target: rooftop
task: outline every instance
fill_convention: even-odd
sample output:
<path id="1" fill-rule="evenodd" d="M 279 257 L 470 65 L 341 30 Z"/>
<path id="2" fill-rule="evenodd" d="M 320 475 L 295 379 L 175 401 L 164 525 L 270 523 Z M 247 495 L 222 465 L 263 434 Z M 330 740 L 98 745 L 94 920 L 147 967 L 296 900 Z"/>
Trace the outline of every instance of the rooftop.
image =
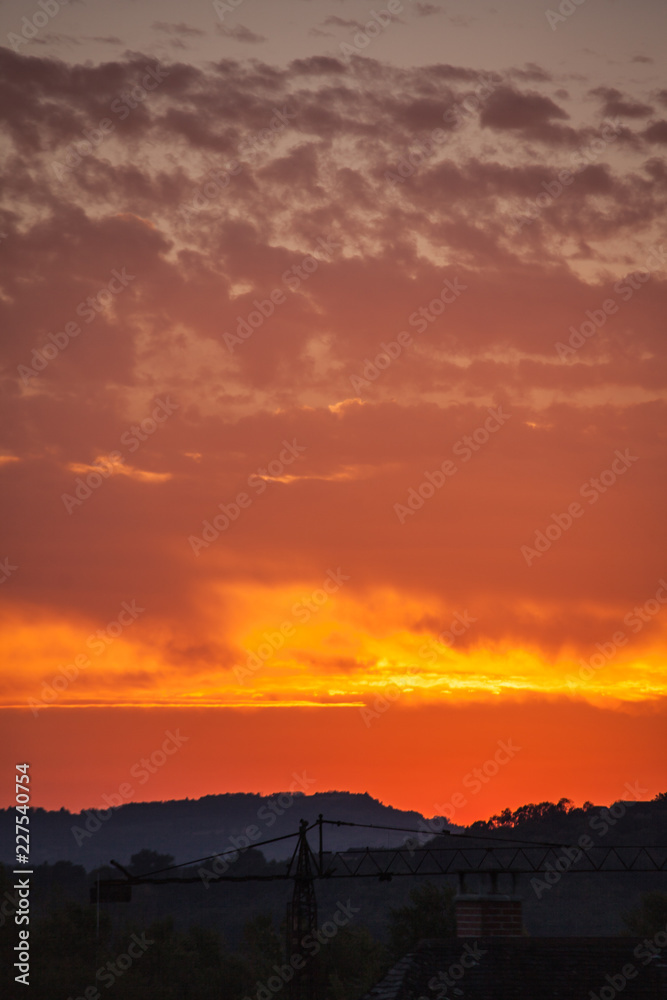
<path id="1" fill-rule="evenodd" d="M 400 960 L 363 1000 L 504 1000 L 609 1000 L 621 993 L 624 1000 L 667 1000 L 667 957 L 661 953 L 652 955 L 642 939 L 631 937 L 605 938 L 483 937 L 475 940 L 458 938 L 422 941 L 415 950 Z"/>

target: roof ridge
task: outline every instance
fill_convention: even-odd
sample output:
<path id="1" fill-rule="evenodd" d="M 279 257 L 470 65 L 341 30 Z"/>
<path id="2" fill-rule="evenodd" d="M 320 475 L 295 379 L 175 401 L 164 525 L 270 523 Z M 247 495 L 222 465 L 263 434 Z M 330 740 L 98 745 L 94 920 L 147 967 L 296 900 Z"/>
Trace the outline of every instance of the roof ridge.
<path id="1" fill-rule="evenodd" d="M 403 985 L 406 974 L 413 962 L 415 952 L 410 952 L 390 968 L 381 981 L 374 986 L 368 993 L 364 994 L 362 1000 L 395 1000 L 396 996 Z"/>

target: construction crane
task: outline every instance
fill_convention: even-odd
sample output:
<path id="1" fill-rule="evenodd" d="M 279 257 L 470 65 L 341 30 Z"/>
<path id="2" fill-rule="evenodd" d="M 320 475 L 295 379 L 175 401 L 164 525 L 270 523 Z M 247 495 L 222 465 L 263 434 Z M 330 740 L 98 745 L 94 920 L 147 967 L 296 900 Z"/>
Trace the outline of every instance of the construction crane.
<path id="1" fill-rule="evenodd" d="M 285 872 L 271 875 L 209 875 L 206 882 L 293 881 L 293 892 L 287 905 L 286 942 L 287 957 L 295 971 L 288 985 L 290 1000 L 316 1000 L 316 964 L 312 955 L 304 954 L 303 941 L 317 930 L 317 909 L 315 882 L 322 879 L 371 878 L 386 882 L 399 877 L 457 875 L 460 891 L 465 891 L 466 877 L 482 874 L 490 878 L 495 892 L 499 875 L 515 876 L 522 874 L 536 875 L 554 872 L 589 873 L 667 872 L 667 846 L 623 845 L 594 846 L 585 850 L 575 845 L 496 836 L 492 833 L 476 834 L 444 832 L 438 835 L 437 845 L 418 847 L 353 849 L 333 852 L 324 850 L 324 826 L 354 827 L 419 834 L 413 829 L 324 819 L 321 813 L 314 824 L 302 819 L 297 832 L 251 845 L 256 848 L 297 837 L 297 843 Z M 113 879 L 100 879 L 91 889 L 91 902 L 101 902 L 130 902 L 134 885 L 189 884 L 201 882 L 201 876 L 178 876 L 169 873 L 232 854 L 238 856 L 249 847 L 207 856 L 138 876 L 132 874 L 116 861 L 110 861 L 125 877 Z M 311 848 L 307 835 L 316 829 L 318 833 L 317 851 Z M 440 845 L 441 840 L 451 841 L 453 846 Z"/>

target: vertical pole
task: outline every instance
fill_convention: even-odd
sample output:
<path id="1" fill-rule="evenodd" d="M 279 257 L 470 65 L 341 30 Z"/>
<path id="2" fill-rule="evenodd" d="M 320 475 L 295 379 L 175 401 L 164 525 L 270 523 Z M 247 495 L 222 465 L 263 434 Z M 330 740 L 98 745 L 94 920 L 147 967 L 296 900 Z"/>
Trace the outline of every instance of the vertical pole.
<path id="1" fill-rule="evenodd" d="M 311 853 L 306 834 L 308 824 L 307 820 L 302 820 L 300 826 L 292 900 L 287 909 L 287 963 L 293 965 L 295 972 L 289 984 L 290 1000 L 315 1000 L 316 974 L 317 970 L 315 956 L 310 952 L 306 953 L 302 942 L 307 937 L 312 938 L 317 929 L 317 913 Z M 293 959 L 297 956 L 301 958 L 298 969 L 294 966 Z"/>
<path id="2" fill-rule="evenodd" d="M 319 875 L 322 876 L 323 874 L 323 814 L 320 813 L 318 817 L 319 833 Z"/>

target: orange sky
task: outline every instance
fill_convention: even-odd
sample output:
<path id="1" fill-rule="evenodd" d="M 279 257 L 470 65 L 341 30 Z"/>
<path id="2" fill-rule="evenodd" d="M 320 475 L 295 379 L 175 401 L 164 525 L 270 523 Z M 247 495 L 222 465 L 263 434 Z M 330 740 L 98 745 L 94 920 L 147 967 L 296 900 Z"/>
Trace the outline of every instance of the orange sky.
<path id="1" fill-rule="evenodd" d="M 665 748 L 664 710 L 638 711 L 632 707 L 614 711 L 560 698 L 457 705 L 411 709 L 398 702 L 365 725 L 356 709 L 254 709 L 250 710 L 134 709 L 49 712 L 39 722 L 17 713 L 2 713 L 3 728 L 10 750 L 10 763 L 2 769 L 9 785 L 14 761 L 30 745 L 35 800 L 49 809 L 64 806 L 72 811 L 122 802 L 195 797 L 219 792 L 250 791 L 267 794 L 296 787 L 308 793 L 331 790 L 366 791 L 387 804 L 421 811 L 425 816 L 444 815 L 462 825 L 525 802 L 569 797 L 579 805 L 590 798 L 598 805 L 626 798 L 651 798 L 663 784 Z M 175 736 L 179 748 L 168 756 L 160 752 L 168 732 Z"/>
<path id="2" fill-rule="evenodd" d="M 351 789 L 430 814 L 510 737 L 523 747 L 465 806 L 465 821 L 537 798 L 613 801 L 628 780 L 662 791 L 667 688 L 664 485 L 667 91 L 661 89 L 654 49 L 666 12 L 649 4 L 641 30 L 629 12 L 580 10 L 555 30 L 523 0 L 498 11 L 416 3 L 358 54 L 345 50 L 366 24 L 333 0 L 285 3 L 285 19 L 273 24 L 263 0 L 214 25 L 217 53 L 200 11 L 188 25 L 155 0 L 151 24 L 122 2 L 112 29 L 99 13 L 75 27 L 62 12 L 61 33 L 0 48 L 0 94 L 7 130 L 0 226 L 3 394 L 0 709 L 14 756 L 35 766 L 34 805 L 94 805 L 171 726 L 193 736 L 135 797 L 144 799 L 287 787 L 294 769 L 313 771 L 313 790 Z M 491 37 L 513 39 L 502 62 Z"/>

